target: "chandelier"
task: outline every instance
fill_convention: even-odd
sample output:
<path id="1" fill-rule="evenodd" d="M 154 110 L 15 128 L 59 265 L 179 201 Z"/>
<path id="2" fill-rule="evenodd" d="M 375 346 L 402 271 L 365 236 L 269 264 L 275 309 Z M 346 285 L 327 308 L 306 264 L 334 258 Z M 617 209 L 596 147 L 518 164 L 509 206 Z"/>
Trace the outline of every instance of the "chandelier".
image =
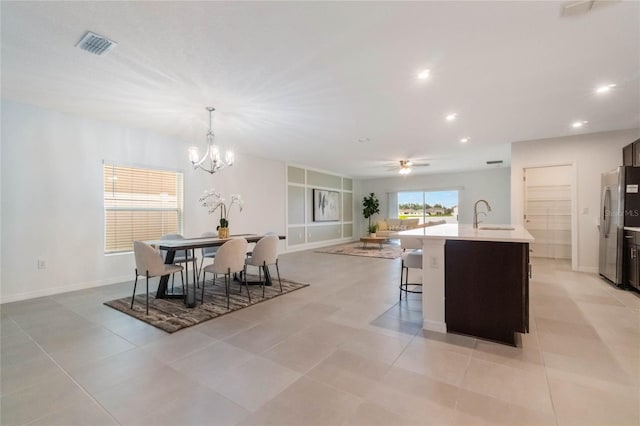
<path id="1" fill-rule="evenodd" d="M 232 166 L 234 162 L 234 155 L 232 151 L 227 151 L 225 157 L 224 162 L 221 157 L 219 146 L 214 143 L 214 134 L 212 130 L 212 112 L 216 109 L 212 107 L 205 107 L 209 112 L 209 128 L 206 135 L 207 143 L 207 147 L 203 156 L 200 159 L 198 147 L 193 146 L 189 148 L 189 158 L 195 170 L 199 168 L 211 174 L 215 173 L 226 166 Z"/>

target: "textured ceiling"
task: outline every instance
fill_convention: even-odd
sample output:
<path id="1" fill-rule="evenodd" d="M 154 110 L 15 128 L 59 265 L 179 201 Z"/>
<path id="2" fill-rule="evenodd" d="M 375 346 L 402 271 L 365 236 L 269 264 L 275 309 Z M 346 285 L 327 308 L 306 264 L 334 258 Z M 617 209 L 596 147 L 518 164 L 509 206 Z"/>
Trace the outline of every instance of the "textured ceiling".
<path id="1" fill-rule="evenodd" d="M 423 159 L 432 165 L 415 170 L 422 173 L 484 168 L 486 160 L 504 160 L 508 166 L 511 142 L 583 133 L 640 127 L 640 2 L 618 2 L 575 17 L 560 18 L 561 2 L 39 2 L 1 2 L 2 98 L 154 130 L 174 137 L 187 147 L 193 144 L 204 145 L 208 118 L 205 105 L 215 106 L 214 127 L 218 143 L 242 153 L 281 160 L 358 177 L 393 175 L 386 165 L 401 159 Z M 117 41 L 118 46 L 106 56 L 96 56 L 74 47 L 87 29 Z M 613 92 L 603 97 L 593 94 L 595 86 L 610 82 L 618 84 Z M 432 70 L 429 80 L 418 80 L 415 75 L 424 68 Z M 590 121 L 583 129 L 573 129 L 570 122 L 578 119 Z M 458 112 L 458 120 L 448 123 L 443 117 L 450 112 Z M 464 136 L 472 137 L 466 145 L 458 141 Z"/>

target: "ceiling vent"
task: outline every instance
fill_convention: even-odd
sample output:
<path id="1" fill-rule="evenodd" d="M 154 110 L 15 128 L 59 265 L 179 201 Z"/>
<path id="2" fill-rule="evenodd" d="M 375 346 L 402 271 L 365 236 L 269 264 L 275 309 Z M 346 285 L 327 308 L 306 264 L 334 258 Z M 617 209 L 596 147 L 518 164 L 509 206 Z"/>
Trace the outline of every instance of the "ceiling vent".
<path id="1" fill-rule="evenodd" d="M 80 41 L 76 45 L 76 47 L 97 55 L 103 55 L 107 53 L 115 47 L 117 43 L 104 37 L 89 31 L 87 31 Z"/>
<path id="2" fill-rule="evenodd" d="M 617 3 L 621 0 L 581 0 L 579 1 L 574 1 L 563 4 L 561 11 L 561 16 L 566 17 L 577 16 L 585 14 L 590 11 L 601 7 Z"/>
<path id="3" fill-rule="evenodd" d="M 496 165 L 501 164 L 504 162 L 501 160 L 493 160 L 489 161 L 486 161 L 486 164 L 489 165 Z"/>

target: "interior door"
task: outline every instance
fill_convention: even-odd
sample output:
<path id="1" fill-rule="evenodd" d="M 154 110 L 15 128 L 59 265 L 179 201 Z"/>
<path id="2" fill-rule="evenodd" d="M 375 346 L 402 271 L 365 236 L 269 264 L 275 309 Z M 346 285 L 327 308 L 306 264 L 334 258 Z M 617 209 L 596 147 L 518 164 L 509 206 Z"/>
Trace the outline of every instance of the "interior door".
<path id="1" fill-rule="evenodd" d="M 571 259 L 572 253 L 572 181 L 572 165 L 567 165 L 526 168 L 524 172 L 525 195 L 524 218 L 524 226 L 536 240 L 531 245 L 531 256 L 558 259 Z"/>

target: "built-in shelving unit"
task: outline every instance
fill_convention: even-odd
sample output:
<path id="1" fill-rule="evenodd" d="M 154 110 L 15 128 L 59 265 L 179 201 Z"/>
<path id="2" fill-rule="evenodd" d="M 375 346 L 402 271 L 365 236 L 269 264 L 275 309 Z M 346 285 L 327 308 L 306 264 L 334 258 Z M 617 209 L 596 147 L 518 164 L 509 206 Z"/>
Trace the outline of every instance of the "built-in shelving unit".
<path id="1" fill-rule="evenodd" d="M 525 199 L 525 226 L 535 239 L 535 242 L 531 244 L 532 256 L 559 259 L 571 259 L 572 251 L 572 187 L 568 170 L 561 170 L 557 167 L 527 169 Z"/>

